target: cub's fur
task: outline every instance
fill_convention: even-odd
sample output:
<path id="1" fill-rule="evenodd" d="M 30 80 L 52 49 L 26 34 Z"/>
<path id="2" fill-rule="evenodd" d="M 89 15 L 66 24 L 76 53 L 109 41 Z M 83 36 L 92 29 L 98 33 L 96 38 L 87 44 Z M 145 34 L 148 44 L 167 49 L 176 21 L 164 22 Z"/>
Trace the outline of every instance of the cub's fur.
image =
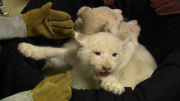
<path id="1" fill-rule="evenodd" d="M 112 9 L 108 7 L 103 6 L 95 8 L 92 8 L 84 6 L 85 7 L 80 8 L 77 14 L 78 18 L 75 22 L 74 30 L 78 32 L 80 32 L 84 34 L 92 34 L 100 32 L 108 32 L 113 34 L 116 35 L 118 34 L 118 26 L 123 19 L 122 12 L 120 9 Z"/>
<path id="2" fill-rule="evenodd" d="M 124 87 L 118 77 L 118 71 L 120 70 L 120 66 L 124 59 L 124 54 L 127 43 L 129 38 L 125 36 L 123 40 L 122 40 L 113 35 L 109 33 L 103 32 L 98 32 L 100 33 L 89 35 L 82 34 L 78 33 L 75 33 L 75 40 L 76 40 L 78 44 L 78 48 L 76 47 L 65 49 L 67 48 L 62 48 L 42 47 L 34 46 L 30 44 L 26 43 L 20 43 L 19 46 L 19 50 L 27 57 L 31 57 L 37 60 L 44 59 L 48 59 L 53 57 L 57 57 L 57 56 L 61 58 L 61 61 L 59 61 L 59 66 L 63 62 L 73 66 L 72 70 L 72 87 L 76 88 L 77 89 L 83 89 L 100 88 L 100 86 L 106 90 L 110 91 L 116 94 L 120 94 L 124 91 Z"/>
<path id="3" fill-rule="evenodd" d="M 82 7 L 78 10 L 77 17 L 78 17 L 74 24 L 74 31 L 79 32 L 85 34 L 92 34 L 100 32 L 107 32 L 112 34 L 117 35 L 119 34 L 118 29 L 120 22 L 124 21 L 123 20 L 122 11 L 119 9 L 112 9 L 108 7 L 104 6 L 96 7 L 97 8 L 92 8 L 85 6 L 83 7 Z M 70 39 L 70 40 L 63 45 L 63 46 L 67 48 L 71 47 L 75 45 L 73 39 Z"/>
<path id="4" fill-rule="evenodd" d="M 105 32 L 89 35 L 75 33 L 75 39 L 80 45 L 80 46 L 68 48 L 63 48 L 41 47 L 35 46 L 25 43 L 19 44 L 19 48 L 20 52 L 24 54 L 27 57 L 31 57 L 37 60 L 44 59 L 51 60 L 50 62 L 60 67 L 69 66 L 73 66 L 72 71 L 73 82 L 72 85 L 74 88 L 81 89 L 99 88 L 99 84 L 103 88 L 116 94 L 120 94 L 124 91 L 124 87 L 130 87 L 134 88 L 138 83 L 150 77 L 156 67 L 156 63 L 150 53 L 146 50 L 144 46 L 143 46 L 137 42 L 137 37 L 139 34 L 140 28 L 137 24 L 137 21 L 134 20 L 129 22 L 122 22 L 119 33 L 120 38 L 114 36 Z M 107 69 L 110 73 L 106 73 Z"/>

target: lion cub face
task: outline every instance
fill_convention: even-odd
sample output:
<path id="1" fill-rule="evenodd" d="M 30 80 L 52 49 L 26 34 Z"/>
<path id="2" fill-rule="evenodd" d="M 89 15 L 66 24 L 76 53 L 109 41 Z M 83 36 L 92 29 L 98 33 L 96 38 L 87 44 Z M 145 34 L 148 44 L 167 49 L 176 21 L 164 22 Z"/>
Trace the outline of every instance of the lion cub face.
<path id="1" fill-rule="evenodd" d="M 83 67 L 88 67 L 82 69 L 87 69 L 87 70 L 92 73 L 89 74 L 94 75 L 95 79 L 97 79 L 101 80 L 105 77 L 110 73 L 116 71 L 118 66 L 122 61 L 123 59 L 123 55 L 124 49 L 126 45 L 127 41 L 125 40 L 121 40 L 115 36 L 109 33 L 103 32 L 99 32 L 101 33 L 91 34 L 93 35 L 88 35 L 77 33 L 75 33 L 75 37 L 76 41 L 80 44 L 81 47 L 79 48 L 78 53 L 77 55 L 80 60 L 82 64 L 87 65 Z"/>

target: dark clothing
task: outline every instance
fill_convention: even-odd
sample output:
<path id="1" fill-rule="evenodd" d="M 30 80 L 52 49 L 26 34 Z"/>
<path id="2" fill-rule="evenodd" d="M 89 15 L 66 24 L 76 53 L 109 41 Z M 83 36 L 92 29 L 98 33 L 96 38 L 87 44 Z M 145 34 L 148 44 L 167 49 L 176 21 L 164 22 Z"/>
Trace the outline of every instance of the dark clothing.
<path id="1" fill-rule="evenodd" d="M 160 16 L 156 14 L 155 9 L 151 8 L 149 0 L 115 0 L 114 4 L 109 7 L 121 9 L 123 11 L 123 15 L 131 19 L 136 19 L 141 27 L 142 29 L 139 38 L 139 42 L 145 46 L 152 54 L 159 65 L 157 69 L 153 74 L 152 77 L 138 84 L 134 91 L 127 87 L 126 90 L 122 95 L 115 95 L 106 91 L 102 89 L 98 90 L 85 90 L 85 91 L 73 89 L 71 101 L 180 101 L 180 61 L 179 63 L 180 56 L 180 51 L 177 49 L 180 49 L 179 43 L 180 39 L 180 30 L 179 26 L 180 22 L 180 15 Z M 37 71 L 43 67 L 43 61 L 35 61 L 31 59 L 23 57 L 17 50 L 17 44 L 23 41 L 29 42 L 33 44 L 44 45 L 60 46 L 61 44 L 67 40 L 62 41 L 58 40 L 51 40 L 41 37 L 26 39 L 16 39 L 4 42 L 3 47 L 1 59 L 2 59 L 0 68 L 3 72 L 3 81 L 1 84 L 3 89 L 0 91 L 1 98 L 5 97 L 18 92 L 31 89 L 35 87 L 37 83 L 43 79 Z M 44 4 L 50 1 L 53 3 L 52 9 L 64 11 L 68 13 L 72 16 L 72 20 L 75 21 L 77 12 L 79 8 L 83 6 L 96 7 L 104 5 L 102 0 L 31 0 L 25 8 L 22 13 L 24 13 L 31 9 L 38 8 Z"/>
<path id="2" fill-rule="evenodd" d="M 32 89 L 33 88 L 44 78 L 38 74 L 38 70 L 43 66 L 37 65 L 42 61 L 37 62 L 32 59 L 28 58 L 25 58 L 17 49 L 18 43 L 22 42 L 33 43 L 34 42 L 28 39 L 12 39 L 14 40 L 10 40 L 4 44 L 3 43 L 3 48 L 2 53 L 0 58 L 2 63 L 0 65 L 1 71 L 3 71 L 1 74 L 2 81 L 0 85 L 0 98 L 2 98 L 13 94 L 19 92 Z M 38 66 L 39 68 L 39 69 L 37 68 Z"/>
<path id="3" fill-rule="evenodd" d="M 0 77 L 1 81 L 0 86 L 0 99 L 11 95 L 19 92 L 29 90 L 35 87 L 40 81 L 44 79 L 40 74 L 42 72 L 40 72 L 45 63 L 45 61 L 44 60 L 38 61 L 36 61 L 30 58 L 27 58 L 20 53 L 17 49 L 18 44 L 22 42 L 30 43 L 36 45 L 48 45 L 58 46 L 58 45 L 56 45 L 52 44 L 58 40 L 52 40 L 46 39 L 43 37 L 35 37 L 33 38 L 15 39 L 5 41 L 1 42 L 3 49 L 2 47 L 2 52 L 0 58 Z M 59 46 L 63 44 L 65 40 L 60 40 L 62 41 L 58 41 Z M 41 41 L 38 40 L 41 39 Z"/>

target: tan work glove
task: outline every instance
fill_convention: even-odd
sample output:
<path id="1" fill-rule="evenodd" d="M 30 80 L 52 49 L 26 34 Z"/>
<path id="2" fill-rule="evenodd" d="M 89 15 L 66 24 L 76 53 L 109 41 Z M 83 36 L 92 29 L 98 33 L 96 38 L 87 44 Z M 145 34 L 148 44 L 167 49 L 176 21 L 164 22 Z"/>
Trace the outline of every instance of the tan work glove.
<path id="1" fill-rule="evenodd" d="M 27 37 L 31 37 L 35 36 L 42 35 L 48 38 L 55 39 L 61 39 L 69 37 L 72 33 L 73 31 L 73 27 L 74 25 L 71 19 L 71 16 L 68 14 L 64 12 L 60 11 L 53 10 L 51 9 L 52 5 L 52 3 L 50 2 L 44 5 L 39 9 L 35 9 L 31 10 L 24 14 L 21 14 L 22 17 L 26 25 L 27 29 Z"/>
<path id="2" fill-rule="evenodd" d="M 65 74 L 60 74 L 53 76 L 47 78 L 40 82 L 31 92 L 31 94 L 33 101 L 68 101 L 70 99 L 71 95 L 71 84 L 72 80 L 71 78 L 71 74 L 72 73 L 68 72 Z"/>

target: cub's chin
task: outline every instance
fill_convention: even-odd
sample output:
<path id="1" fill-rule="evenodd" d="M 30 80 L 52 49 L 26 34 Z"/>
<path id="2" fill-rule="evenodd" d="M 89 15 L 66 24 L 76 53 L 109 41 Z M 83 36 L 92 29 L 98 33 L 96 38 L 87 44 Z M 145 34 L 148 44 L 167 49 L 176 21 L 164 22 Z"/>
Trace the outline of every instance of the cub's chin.
<path id="1" fill-rule="evenodd" d="M 103 79 L 107 77 L 110 73 L 111 72 L 95 72 L 95 79 L 98 80 L 102 81 Z"/>

